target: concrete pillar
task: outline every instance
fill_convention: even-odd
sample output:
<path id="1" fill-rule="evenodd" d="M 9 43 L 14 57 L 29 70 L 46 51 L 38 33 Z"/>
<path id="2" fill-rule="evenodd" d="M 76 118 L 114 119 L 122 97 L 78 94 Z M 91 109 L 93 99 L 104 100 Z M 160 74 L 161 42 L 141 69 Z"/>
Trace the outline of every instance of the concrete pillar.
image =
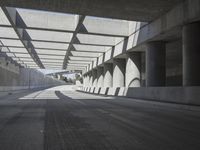
<path id="1" fill-rule="evenodd" d="M 97 79 L 98 79 L 97 83 L 98 81 L 97 86 L 99 87 L 103 87 L 104 85 L 103 86 L 104 80 L 104 71 L 103 67 L 99 66 L 98 68 L 97 66 Z"/>
<path id="2" fill-rule="evenodd" d="M 83 86 L 86 87 L 88 86 L 88 80 L 87 79 L 88 75 L 86 74 L 84 75 L 83 76 Z"/>
<path id="3" fill-rule="evenodd" d="M 97 85 L 97 69 L 93 69 L 92 72 L 93 79 L 92 84 L 93 87 L 96 87 Z"/>
<path id="4" fill-rule="evenodd" d="M 183 85 L 186 86 L 199 86 L 200 84 L 200 71 L 199 67 L 200 61 L 200 40 L 199 42 L 200 36 L 200 22 L 195 22 L 184 26 L 183 29 Z"/>
<path id="5" fill-rule="evenodd" d="M 87 74 L 83 75 L 83 86 L 86 87 L 86 86 L 87 82 L 86 84 L 87 80 L 86 75 Z"/>
<path id="6" fill-rule="evenodd" d="M 161 41 L 157 41 L 159 42 L 150 42 L 147 44 L 146 59 L 146 86 L 165 86 L 165 75 L 166 77 L 165 58 L 166 52 L 165 47 L 165 43 Z"/>
<path id="7" fill-rule="evenodd" d="M 126 87 L 140 87 L 141 83 L 141 72 L 140 74 L 141 70 L 141 53 L 139 52 L 130 52 L 132 53 L 127 53 L 126 66 Z"/>
<path id="8" fill-rule="evenodd" d="M 111 63 L 104 63 L 104 87 L 112 87 L 113 85 L 113 64 Z"/>
<path id="9" fill-rule="evenodd" d="M 85 83 L 86 81 L 85 86 L 88 87 L 89 85 L 89 75 L 87 73 L 86 76 Z"/>
<path id="10" fill-rule="evenodd" d="M 92 87 L 93 83 L 93 79 L 92 72 L 91 70 L 89 73 L 89 87 Z"/>
<path id="11" fill-rule="evenodd" d="M 87 87 L 89 87 L 90 81 L 90 77 L 88 72 L 87 74 Z"/>
<path id="12" fill-rule="evenodd" d="M 113 87 L 124 87 L 125 85 L 125 73 L 126 63 L 126 59 L 122 59 L 116 58 L 118 59 L 113 59 Z"/>
<path id="13" fill-rule="evenodd" d="M 58 81 L 59 80 L 61 79 L 61 75 L 59 74 L 57 74 Z"/>
<path id="14" fill-rule="evenodd" d="M 86 75 L 83 75 L 83 85 L 85 88 L 86 84 Z"/>
<path id="15" fill-rule="evenodd" d="M 90 85 L 90 76 L 88 72 L 87 77 L 88 86 L 87 84 L 88 88 Z"/>

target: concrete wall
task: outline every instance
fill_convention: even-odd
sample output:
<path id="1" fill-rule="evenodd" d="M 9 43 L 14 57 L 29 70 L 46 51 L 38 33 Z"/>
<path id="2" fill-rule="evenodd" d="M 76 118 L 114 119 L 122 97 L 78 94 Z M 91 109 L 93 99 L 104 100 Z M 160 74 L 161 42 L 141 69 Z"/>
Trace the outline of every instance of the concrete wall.
<path id="1" fill-rule="evenodd" d="M 20 67 L 13 64 L 1 57 L 0 66 L 0 95 L 2 95 L 6 93 L 15 91 L 28 89 L 39 88 L 48 87 L 52 86 L 65 84 L 65 82 L 55 79 L 49 76 L 45 76 L 44 74 L 40 72 L 35 69 L 23 68 L 18 68 Z"/>
<path id="2" fill-rule="evenodd" d="M 0 85 L 3 86 L 8 86 L 12 85 L 15 86 L 19 85 L 19 73 L 8 71 L 10 70 L 5 69 L 0 67 Z"/>
<path id="3" fill-rule="evenodd" d="M 5 86 L 14 85 L 14 86 L 19 85 L 19 66 L 15 66 L 15 64 L 13 64 L 7 60 L 6 59 L 5 57 L 0 57 L 0 84 L 1 86 Z"/>
<path id="4" fill-rule="evenodd" d="M 46 76 L 40 72 L 34 69 L 31 69 L 24 68 L 20 69 L 20 84 L 18 85 L 23 86 L 29 86 L 30 88 L 45 87 L 52 86 L 56 85 L 65 84 L 64 82 L 53 78 L 49 76 Z"/>

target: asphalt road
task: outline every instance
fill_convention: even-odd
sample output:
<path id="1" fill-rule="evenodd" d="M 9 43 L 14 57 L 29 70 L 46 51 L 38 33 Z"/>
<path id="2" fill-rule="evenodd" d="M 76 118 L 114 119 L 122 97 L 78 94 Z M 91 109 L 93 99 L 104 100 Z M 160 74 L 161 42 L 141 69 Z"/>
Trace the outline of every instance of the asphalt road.
<path id="1" fill-rule="evenodd" d="M 0 98 L 0 150 L 200 150 L 200 107 L 196 107 L 139 100 L 117 97 L 107 97 L 88 94 L 79 92 L 75 92 L 72 88 L 58 88 L 60 87 L 47 90 L 24 92 Z"/>

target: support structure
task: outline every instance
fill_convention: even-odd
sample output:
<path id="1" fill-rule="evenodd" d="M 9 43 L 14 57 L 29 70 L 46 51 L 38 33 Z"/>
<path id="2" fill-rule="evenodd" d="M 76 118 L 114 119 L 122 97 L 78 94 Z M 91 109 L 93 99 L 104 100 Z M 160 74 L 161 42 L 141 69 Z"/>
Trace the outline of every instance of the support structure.
<path id="1" fill-rule="evenodd" d="M 113 87 L 124 87 L 125 85 L 125 75 L 126 61 L 125 59 L 117 58 L 119 59 L 114 59 L 113 62 Z"/>
<path id="2" fill-rule="evenodd" d="M 97 69 L 93 69 L 92 72 L 93 79 L 92 84 L 93 87 L 96 87 L 97 85 L 97 79 L 98 81 L 97 74 Z"/>
<path id="3" fill-rule="evenodd" d="M 154 42 L 150 42 L 147 44 L 146 57 L 146 86 L 165 86 L 165 78 L 166 74 L 165 59 L 165 52 L 166 54 L 165 47 L 165 42 L 161 41 L 158 41 Z"/>
<path id="4" fill-rule="evenodd" d="M 21 24 L 19 23 L 20 21 L 18 20 L 22 20 L 20 16 L 18 14 L 16 9 L 14 8 L 10 8 L 10 7 L 8 8 L 4 7 L 2 8 L 9 21 L 16 33 L 23 45 L 26 49 L 27 51 L 35 62 L 40 68 L 44 68 L 44 66 L 41 61 L 39 57 L 36 52 L 34 47 L 30 41 L 31 39 L 28 34 L 26 30 L 21 28 L 18 28 L 18 24 Z M 28 41 L 30 42 L 27 42 Z"/>
<path id="5" fill-rule="evenodd" d="M 89 87 L 92 87 L 93 83 L 93 79 L 92 72 L 91 70 L 88 75 L 89 77 Z"/>
<path id="6" fill-rule="evenodd" d="M 89 79 L 89 74 L 86 74 L 86 87 L 90 86 L 89 85 L 90 80 Z"/>
<path id="7" fill-rule="evenodd" d="M 112 87 L 113 85 L 113 64 L 111 63 L 105 63 L 104 66 L 104 87 Z"/>
<path id="8" fill-rule="evenodd" d="M 88 87 L 89 84 L 88 75 L 89 74 L 85 74 L 83 77 L 83 83 L 84 87 Z"/>
<path id="9" fill-rule="evenodd" d="M 127 53 L 126 68 L 126 87 L 140 87 L 141 83 L 140 84 L 141 80 L 141 53 L 139 52 L 134 52 L 130 53 Z"/>
<path id="10" fill-rule="evenodd" d="M 103 87 L 104 85 L 104 68 L 102 67 L 97 67 L 97 80 L 98 78 L 97 85 L 99 87 Z"/>
<path id="11" fill-rule="evenodd" d="M 81 28 L 81 26 L 85 18 L 84 14 L 83 16 L 79 16 L 79 20 L 76 28 L 74 33 L 73 34 L 71 41 L 69 44 L 68 49 L 65 56 L 63 63 L 63 69 L 66 69 L 67 63 L 67 62 L 69 58 L 70 53 L 73 47 L 73 44 L 72 43 L 76 40 L 76 36 Z"/>
<path id="12" fill-rule="evenodd" d="M 200 35 L 200 22 L 195 22 L 184 26 L 183 29 L 183 85 L 186 86 L 199 86 L 200 84 L 200 72 L 199 68 L 200 60 L 200 41 L 199 43 Z"/>

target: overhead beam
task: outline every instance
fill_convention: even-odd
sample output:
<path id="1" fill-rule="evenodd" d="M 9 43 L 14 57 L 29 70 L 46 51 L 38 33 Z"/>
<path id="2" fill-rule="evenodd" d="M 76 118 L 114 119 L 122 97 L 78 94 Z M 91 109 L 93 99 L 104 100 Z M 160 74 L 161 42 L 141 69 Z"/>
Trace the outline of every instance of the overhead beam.
<path id="1" fill-rule="evenodd" d="M 70 54 L 70 56 L 77 57 L 90 58 L 96 58 L 100 55 L 92 55 L 95 54 L 99 54 L 97 53 L 92 53 L 92 51 L 90 55 L 90 53 L 85 54 L 87 53 L 81 52 L 71 51 Z M 74 53 L 75 52 L 77 53 Z"/>
<path id="2" fill-rule="evenodd" d="M 63 62 L 63 59 L 51 58 L 41 58 L 41 60 L 56 60 L 61 61 L 62 60 Z"/>
<path id="3" fill-rule="evenodd" d="M 65 29 L 66 30 L 60 29 L 54 29 L 42 27 L 28 27 L 23 20 L 23 19 L 17 11 L 16 13 L 16 24 L 15 24 L 17 28 L 21 28 L 31 30 L 38 30 L 53 32 L 69 33 L 74 33 L 74 31 Z M 129 35 L 117 34 L 105 33 L 93 32 L 89 32 L 83 24 L 80 27 L 79 34 L 94 35 L 100 36 L 115 37 L 126 37 Z M 12 27 L 9 25 L 0 25 L 0 27 Z"/>
<path id="4" fill-rule="evenodd" d="M 55 41 L 43 40 L 26 40 L 32 42 L 32 41 L 35 42 L 48 42 L 52 43 L 67 44 L 74 44 L 88 46 L 100 46 L 111 47 L 115 45 L 108 44 L 110 45 L 106 44 L 97 44 L 89 43 L 91 44 L 77 42 L 75 41 L 74 43 L 68 42 Z M 9 37 L 4 37 L 0 35 L 0 39 L 5 39 L 14 40 L 18 40 L 18 38 L 9 38 L 11 37 L 7 38 Z"/>
<path id="5" fill-rule="evenodd" d="M 73 36 L 70 43 L 67 51 L 64 59 L 63 65 L 63 69 L 66 69 L 67 60 L 69 59 L 70 52 L 73 46 L 72 42 L 73 44 L 76 38 L 77 33 L 78 33 L 81 28 L 81 26 L 85 18 L 85 16 L 79 16 L 79 20 L 76 28 L 74 34 L 73 32 Z"/>
<path id="6" fill-rule="evenodd" d="M 73 60 L 84 61 L 92 61 L 90 62 L 95 61 L 96 57 L 91 57 L 93 58 L 89 57 L 85 57 L 75 56 L 71 56 L 70 55 L 69 60 Z"/>
<path id="7" fill-rule="evenodd" d="M 38 42 L 47 42 L 54 43 L 65 44 L 75 44 L 82 45 L 86 45 L 91 46 L 89 45 L 96 46 L 105 46 L 109 47 L 110 46 L 114 46 L 111 44 L 107 45 L 109 44 L 100 44 L 88 43 L 90 44 L 86 43 L 81 43 L 80 41 L 74 40 L 73 43 L 71 42 L 67 42 L 57 41 L 43 40 L 29 40 L 31 41 L 35 42 L 33 41 Z M 9 39 L 11 38 L 6 38 Z"/>
<path id="8" fill-rule="evenodd" d="M 51 62 L 49 61 L 54 62 L 55 62 L 55 61 L 59 63 L 62 63 L 63 61 L 63 59 L 59 59 L 45 58 L 41 58 L 41 59 L 44 63 L 47 62 Z"/>
<path id="9" fill-rule="evenodd" d="M 17 25 L 18 28 L 22 28 L 30 30 L 39 30 L 52 32 L 56 32 L 69 33 L 74 33 L 74 31 L 67 30 L 55 29 L 44 28 L 34 27 L 26 27 L 28 26 L 24 27 L 19 25 Z M 100 36 L 115 37 L 127 37 L 128 35 L 127 36 L 125 35 L 114 34 L 104 33 L 98 33 L 86 31 L 81 30 L 80 32 L 79 30 L 79 34 L 94 35 Z"/>
<path id="10" fill-rule="evenodd" d="M 70 57 L 78 58 L 82 59 L 80 58 L 86 59 L 84 58 L 89 59 L 93 59 L 98 57 L 96 56 L 80 56 L 74 55 L 70 55 Z M 70 60 L 72 60 L 71 58 Z"/>
<path id="11" fill-rule="evenodd" d="M 92 61 L 88 61 L 76 60 L 68 60 L 68 63 L 72 63 L 81 64 L 79 63 L 84 64 L 92 64 Z"/>
<path id="12" fill-rule="evenodd" d="M 44 68 L 44 67 L 37 54 L 33 46 L 29 43 L 23 39 L 24 35 L 28 35 L 25 30 L 17 28 L 16 25 L 16 14 L 17 12 L 15 8 L 10 8 L 2 7 L 2 9 L 4 12 L 7 18 L 15 31 L 19 38 L 19 39 L 27 50 L 27 51 L 35 62 L 40 68 Z M 29 37 L 27 36 L 26 36 L 27 38 Z"/>
<path id="13" fill-rule="evenodd" d="M 75 50 L 73 51 L 80 52 L 86 52 L 91 53 L 89 52 L 93 53 L 97 53 L 102 54 L 106 51 L 95 51 L 83 50 Z"/>
<path id="14" fill-rule="evenodd" d="M 75 66 L 82 67 L 86 67 L 90 64 L 78 64 L 70 63 L 66 65 L 69 66 Z"/>
<path id="15" fill-rule="evenodd" d="M 61 54 L 56 54 L 42 53 L 38 53 L 38 55 L 43 55 L 56 56 L 65 56 Z M 13 51 L 15 52 L 10 51 L 7 53 L 12 53 L 16 54 L 14 53 L 19 54 L 26 54 L 28 53 L 22 52 L 17 52 Z M 1 47 L 12 48 L 25 48 L 23 47 L 19 47 L 7 46 L 3 46 Z M 47 50 L 46 50 L 47 52 L 49 51 Z"/>
<path id="16" fill-rule="evenodd" d="M 30 39 L 32 40 L 26 40 L 28 41 L 32 42 L 30 41 L 37 42 L 48 42 L 52 43 L 67 44 L 74 44 L 81 45 L 96 46 L 103 46 L 107 47 L 105 46 L 110 47 L 115 45 L 109 44 L 110 45 L 106 44 L 97 44 L 89 43 L 91 44 L 86 43 L 82 43 L 79 41 L 74 41 L 73 43 L 69 42 L 56 41 L 44 40 L 34 40 Z M 13 40 L 17 40 L 18 38 L 4 37 L 0 35 L 0 39 L 6 39 Z"/>
<path id="17" fill-rule="evenodd" d="M 74 70 L 87 70 L 87 67 L 81 67 L 73 66 L 75 67 L 71 66 L 67 66 L 66 70 L 67 69 Z"/>
<path id="18" fill-rule="evenodd" d="M 66 71 L 62 71 L 51 73 L 45 74 L 47 75 L 60 74 L 64 74 L 69 73 L 70 75 L 70 73 L 67 69 Z"/>

